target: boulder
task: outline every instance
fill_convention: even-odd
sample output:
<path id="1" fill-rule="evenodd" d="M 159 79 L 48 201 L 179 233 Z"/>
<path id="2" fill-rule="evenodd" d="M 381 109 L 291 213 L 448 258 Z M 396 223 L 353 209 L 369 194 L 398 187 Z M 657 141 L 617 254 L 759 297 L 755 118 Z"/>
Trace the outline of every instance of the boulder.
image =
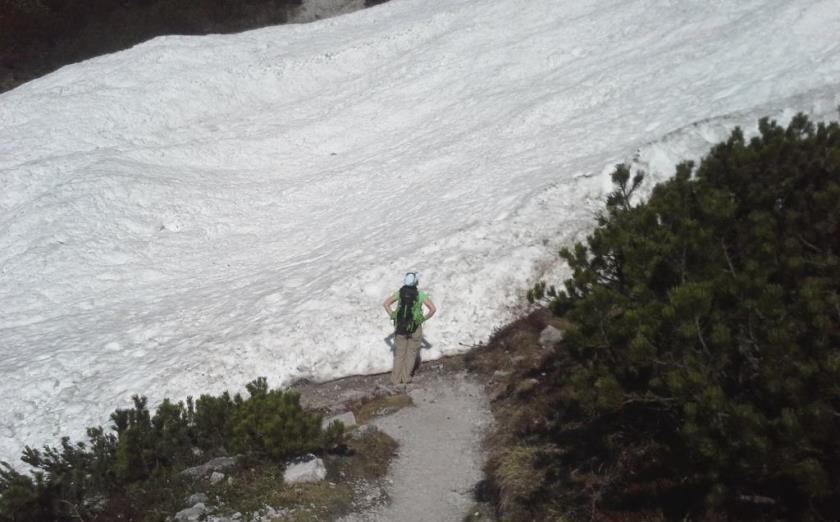
<path id="1" fill-rule="evenodd" d="M 544 348 L 550 348 L 561 342 L 564 338 L 564 331 L 550 325 L 543 329 L 540 335 L 539 340 L 540 345 Z"/>
<path id="2" fill-rule="evenodd" d="M 225 476 L 224 474 L 220 472 L 214 471 L 210 476 L 210 480 L 211 484 L 216 484 L 224 480 Z"/>
<path id="3" fill-rule="evenodd" d="M 203 518 L 207 513 L 207 509 L 204 503 L 198 503 L 191 507 L 180 511 L 174 516 L 174 519 L 179 522 L 196 522 Z"/>
<path id="4" fill-rule="evenodd" d="M 374 425 L 370 424 L 364 424 L 353 429 L 350 433 L 350 438 L 353 440 L 360 440 L 378 432 L 378 428 Z"/>
<path id="5" fill-rule="evenodd" d="M 256 513 L 256 517 L 252 520 L 256 522 L 272 522 L 278 519 L 284 519 L 293 513 L 294 513 L 294 509 L 281 508 L 279 509 L 266 505 L 263 509 Z"/>
<path id="6" fill-rule="evenodd" d="M 289 461 L 286 466 L 283 476 L 284 483 L 294 483 L 317 482 L 323 480 L 326 476 L 326 469 L 323 460 L 310 453 L 305 456 Z"/>
<path id="7" fill-rule="evenodd" d="M 206 504 L 210 501 L 207 495 L 203 493 L 196 493 L 189 496 L 185 501 L 185 505 L 189 507 L 195 506 L 195 505 L 200 503 L 202 504 Z"/>
<path id="8" fill-rule="evenodd" d="M 343 423 L 345 427 L 351 427 L 356 425 L 356 421 L 354 413 L 352 411 L 348 411 L 322 420 L 322 429 L 326 429 L 334 422 L 339 421 Z"/>

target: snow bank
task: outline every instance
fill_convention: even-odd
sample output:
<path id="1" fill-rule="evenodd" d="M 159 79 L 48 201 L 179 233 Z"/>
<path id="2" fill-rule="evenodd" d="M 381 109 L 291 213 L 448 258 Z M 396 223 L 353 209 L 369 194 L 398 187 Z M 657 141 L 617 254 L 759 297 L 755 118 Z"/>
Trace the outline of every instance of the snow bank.
<path id="1" fill-rule="evenodd" d="M 790 109 L 827 113 L 840 102 L 840 11 L 834 2 L 765 0 L 725 2 L 498 0 L 393 0 L 377 7 L 306 25 L 279 26 L 238 35 L 158 38 L 132 49 L 73 65 L 0 96 L 0 257 L 0 458 L 15 459 L 23 444 L 40 444 L 108 420 L 106 414 L 139 392 L 153 400 L 235 388 L 262 374 L 275 386 L 302 377 L 321 379 L 389 369 L 391 357 L 384 340 L 389 326 L 380 304 L 408 269 L 418 269 L 441 312 L 425 329 L 432 346 L 425 359 L 462 350 L 511 318 L 524 290 L 546 271 L 557 275 L 556 247 L 583 237 L 594 219 L 613 164 L 634 157 L 641 166 L 666 167 L 686 151 L 699 154 L 729 125 L 752 122 L 756 115 Z"/>

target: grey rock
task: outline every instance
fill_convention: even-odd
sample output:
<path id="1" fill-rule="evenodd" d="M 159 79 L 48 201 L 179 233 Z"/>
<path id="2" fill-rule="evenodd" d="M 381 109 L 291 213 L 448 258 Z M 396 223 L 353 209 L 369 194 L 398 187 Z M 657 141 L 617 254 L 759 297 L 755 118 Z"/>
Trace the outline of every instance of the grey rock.
<path id="1" fill-rule="evenodd" d="M 191 507 L 180 511 L 173 518 L 179 522 L 198 522 L 208 511 L 204 503 L 199 503 Z"/>
<path id="2" fill-rule="evenodd" d="M 216 484 L 224 480 L 225 476 L 222 472 L 214 471 L 210 476 L 210 480 L 211 484 Z"/>
<path id="3" fill-rule="evenodd" d="M 104 509 L 108 502 L 108 498 L 103 495 L 96 495 L 94 496 L 86 497 L 83 502 L 83 505 L 95 511 L 100 511 Z"/>
<path id="4" fill-rule="evenodd" d="M 353 429 L 350 433 L 350 438 L 353 440 L 360 440 L 378 432 L 378 428 L 372 424 L 364 424 Z"/>
<path id="5" fill-rule="evenodd" d="M 374 398 L 378 398 L 397 394 L 399 391 L 396 386 L 386 385 L 380 385 L 375 386 L 373 393 Z"/>
<path id="6" fill-rule="evenodd" d="M 201 477 L 216 471 L 221 472 L 226 472 L 235 467 L 237 462 L 236 457 L 220 457 L 211 460 L 204 464 L 183 470 L 179 474 L 195 478 Z"/>
<path id="7" fill-rule="evenodd" d="M 276 520 L 286 518 L 295 511 L 285 508 L 277 509 L 266 504 L 263 509 L 253 515 L 252 522 L 275 522 Z"/>
<path id="8" fill-rule="evenodd" d="M 243 520 L 243 515 L 238 512 L 232 515 L 228 516 L 214 515 L 208 515 L 205 520 L 205 522 L 238 522 Z"/>
<path id="9" fill-rule="evenodd" d="M 208 503 L 209 499 L 207 495 L 203 493 L 196 493 L 189 496 L 185 501 L 186 506 L 191 507 L 196 505 L 200 503 L 204 504 Z"/>
<path id="10" fill-rule="evenodd" d="M 371 397 L 369 393 L 364 392 L 360 390 L 349 390 L 341 393 L 341 398 L 346 401 L 361 401 L 367 399 Z"/>
<path id="11" fill-rule="evenodd" d="M 325 429 L 335 422 L 338 421 L 343 423 L 345 427 L 351 427 L 356 425 L 356 420 L 355 416 L 352 411 L 348 411 L 322 420 L 322 429 Z"/>
<path id="12" fill-rule="evenodd" d="M 323 480 L 326 476 L 326 469 L 322 460 L 311 454 L 301 457 L 288 462 L 283 477 L 284 482 L 289 483 L 317 482 Z"/>
<path id="13" fill-rule="evenodd" d="M 523 394 L 527 393 L 531 391 L 539 384 L 539 380 L 532 378 L 522 380 L 518 383 L 515 390 L 517 394 Z"/>
<path id="14" fill-rule="evenodd" d="M 550 348 L 561 342 L 564 338 L 565 332 L 553 326 L 549 325 L 541 332 L 539 340 L 540 345 L 544 348 Z"/>

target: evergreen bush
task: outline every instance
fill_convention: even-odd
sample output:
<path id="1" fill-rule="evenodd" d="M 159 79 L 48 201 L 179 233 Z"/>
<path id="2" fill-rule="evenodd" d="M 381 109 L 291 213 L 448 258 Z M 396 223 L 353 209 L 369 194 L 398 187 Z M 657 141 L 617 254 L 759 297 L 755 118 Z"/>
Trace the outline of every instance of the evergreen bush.
<path id="1" fill-rule="evenodd" d="M 162 480 L 187 466 L 198 463 L 194 448 L 220 453 L 228 449 L 247 456 L 278 462 L 286 458 L 324 449 L 341 442 L 344 428 L 338 424 L 322 431 L 320 415 L 302 410 L 297 392 L 269 389 L 265 378 L 260 378 L 245 386 L 250 396 L 245 400 L 238 394 L 232 397 L 226 392 L 219 396 L 202 395 L 198 400 L 174 403 L 166 398 L 151 414 L 145 397 L 134 396 L 132 409 L 116 409 L 110 417 L 113 423 L 109 433 L 100 427 L 87 429 L 87 442 L 71 443 L 69 438 L 62 438 L 59 447 L 47 446 L 40 450 L 26 447 L 21 459 L 36 470 L 31 476 L 20 473 L 5 462 L 0 463 L 0 520 L 29 521 L 57 521 L 89 518 L 93 511 L 91 499 L 123 491 L 127 486 L 145 480 Z"/>
<path id="2" fill-rule="evenodd" d="M 321 435 L 321 418 L 303 411 L 299 404 L 299 395 L 294 392 L 285 392 L 278 390 L 269 390 L 265 380 L 259 379 L 246 386 L 251 397 L 236 410 L 232 422 L 232 442 L 234 450 L 240 452 L 249 451 L 277 460 L 290 456 L 304 454 L 318 449 L 322 446 Z"/>
<path id="3" fill-rule="evenodd" d="M 759 122 L 759 136 L 747 141 L 739 128 L 726 141 L 714 147 L 696 170 L 691 163 L 680 164 L 673 178 L 656 186 L 645 203 L 634 203 L 633 196 L 644 177 L 620 165 L 613 174 L 615 189 L 586 244 L 560 251 L 573 272 L 560 291 L 540 283 L 528 293 L 531 300 L 547 299 L 552 311 L 573 321 L 561 354 L 553 359 L 555 387 L 566 390 L 556 405 L 557 415 L 547 433 L 556 443 L 583 446 L 569 439 L 574 431 L 563 425 L 584 418 L 589 424 L 586 446 L 601 452 L 591 465 L 607 475 L 600 495 L 606 505 L 671 501 L 677 511 L 672 515 L 730 509 L 744 517 L 771 512 L 776 516 L 836 519 L 840 514 L 840 248 L 840 127 L 836 123 L 815 125 L 799 114 L 784 128 L 766 118 Z M 643 500 L 627 492 L 640 490 L 639 483 L 657 481 L 656 493 Z M 554 479 L 560 483 L 569 471 L 558 461 Z"/>

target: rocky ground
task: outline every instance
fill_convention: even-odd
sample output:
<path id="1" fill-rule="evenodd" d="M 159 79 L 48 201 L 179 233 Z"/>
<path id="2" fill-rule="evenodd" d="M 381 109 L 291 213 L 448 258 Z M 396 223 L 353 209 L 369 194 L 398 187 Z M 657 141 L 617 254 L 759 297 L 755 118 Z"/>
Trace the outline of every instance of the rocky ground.
<path id="1" fill-rule="evenodd" d="M 218 458 L 181 473 L 201 489 L 184 501 L 185 507 L 169 519 L 182 522 L 255 522 L 335 520 L 346 522 L 386 521 L 422 522 L 491 519 L 488 507 L 476 502 L 474 492 L 481 479 L 486 453 L 483 442 L 493 419 L 484 383 L 473 373 L 467 372 L 463 355 L 420 364 L 413 383 L 405 387 L 392 387 L 388 374 L 349 377 L 325 383 L 299 382 L 291 387 L 301 393 L 301 403 L 305 408 L 323 411 L 325 426 L 334 420 L 341 420 L 346 426 L 348 453 L 304 457 L 300 463 L 288 461 L 281 472 L 272 468 L 245 471 L 235 457 Z"/>
<path id="2" fill-rule="evenodd" d="M 492 418 L 483 385 L 465 370 L 462 357 L 451 357 L 421 365 L 405 392 L 413 404 L 392 413 L 387 405 L 380 411 L 367 412 L 372 416 L 370 422 L 398 442 L 399 447 L 384 484 L 368 484 L 368 491 L 358 492 L 354 512 L 342 519 L 347 522 L 368 521 L 458 521 L 485 509 L 475 503 L 473 492 L 482 475 L 481 468 L 484 461 L 482 441 Z M 302 404 L 338 414 L 378 395 L 402 392 L 390 386 L 387 374 L 351 377 L 323 384 L 299 383 L 295 386 L 302 394 Z"/>

